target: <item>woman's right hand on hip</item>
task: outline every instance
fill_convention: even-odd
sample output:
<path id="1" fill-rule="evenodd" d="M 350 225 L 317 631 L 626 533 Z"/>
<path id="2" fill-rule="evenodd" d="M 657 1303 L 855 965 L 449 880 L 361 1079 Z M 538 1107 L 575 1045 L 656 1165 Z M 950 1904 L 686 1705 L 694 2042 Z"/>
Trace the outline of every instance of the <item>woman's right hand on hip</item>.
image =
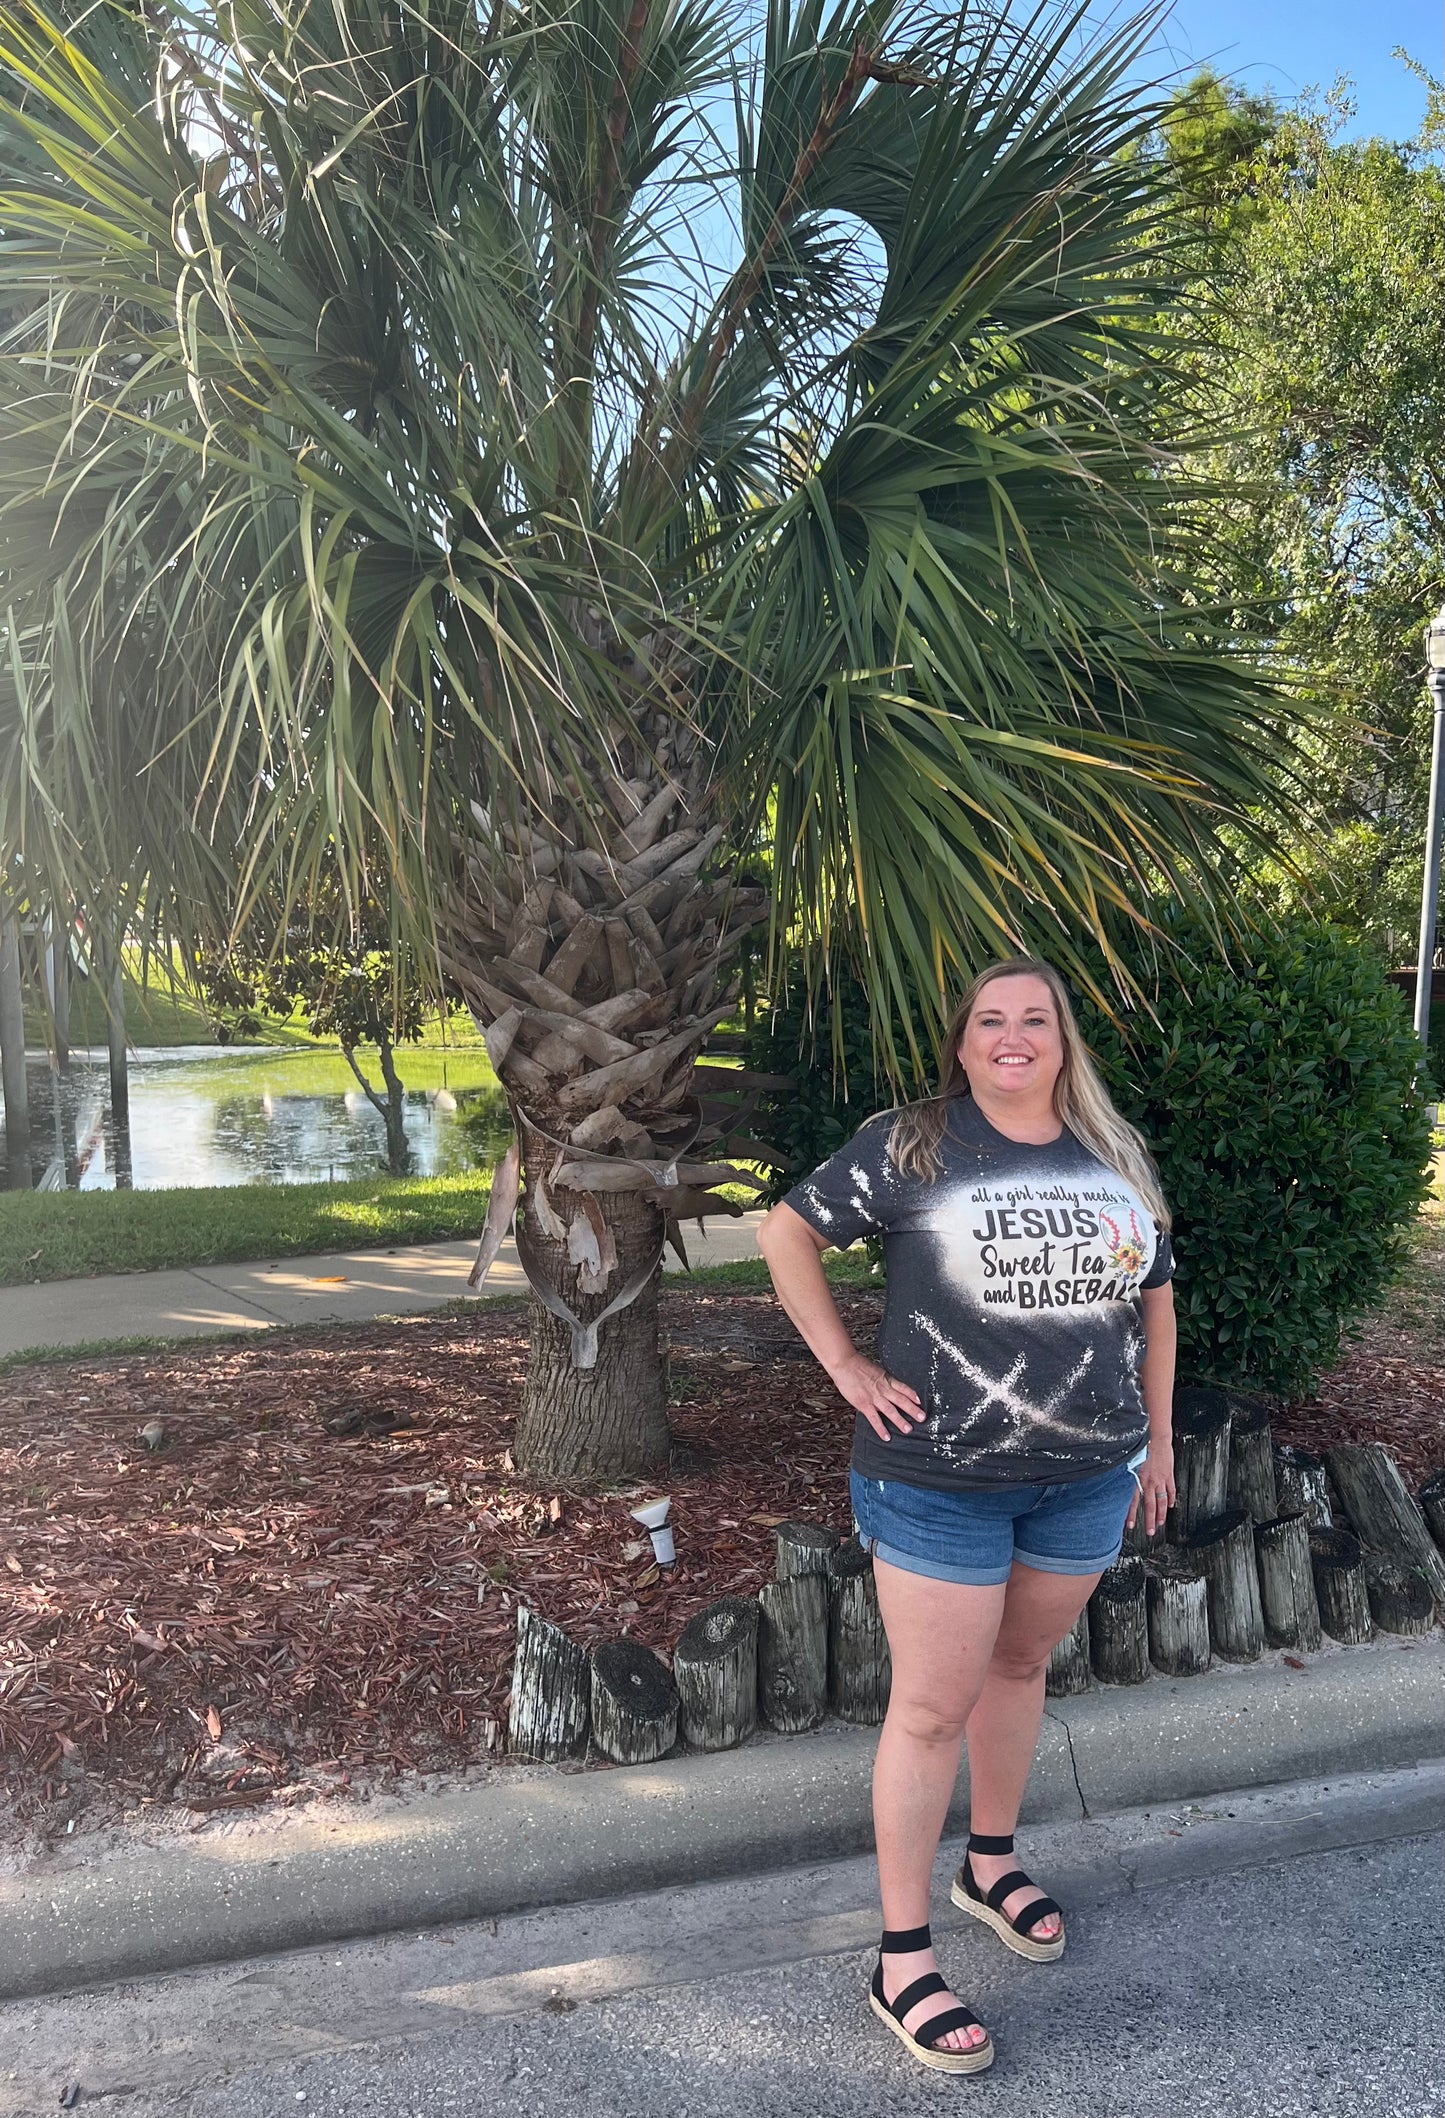
<path id="1" fill-rule="evenodd" d="M 891 1430 L 908 1433 L 927 1416 L 916 1392 L 907 1384 L 893 1377 L 879 1364 L 856 1353 L 830 1371 L 831 1379 L 840 1393 L 867 1422 L 881 1440 L 891 1440 Z"/>

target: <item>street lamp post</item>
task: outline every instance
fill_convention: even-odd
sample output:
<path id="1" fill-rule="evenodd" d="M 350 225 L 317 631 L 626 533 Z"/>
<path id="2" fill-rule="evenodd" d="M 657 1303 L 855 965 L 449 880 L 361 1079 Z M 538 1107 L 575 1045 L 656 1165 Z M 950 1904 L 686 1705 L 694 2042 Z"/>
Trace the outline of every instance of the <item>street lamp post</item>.
<path id="1" fill-rule="evenodd" d="M 1426 834 L 1425 863 L 1416 974 L 1415 1029 L 1423 1049 L 1427 1044 L 1433 983 L 1433 963 L 1441 867 L 1442 805 L 1445 801 L 1445 604 L 1426 629 L 1427 676 L 1433 696 L 1432 760 Z"/>

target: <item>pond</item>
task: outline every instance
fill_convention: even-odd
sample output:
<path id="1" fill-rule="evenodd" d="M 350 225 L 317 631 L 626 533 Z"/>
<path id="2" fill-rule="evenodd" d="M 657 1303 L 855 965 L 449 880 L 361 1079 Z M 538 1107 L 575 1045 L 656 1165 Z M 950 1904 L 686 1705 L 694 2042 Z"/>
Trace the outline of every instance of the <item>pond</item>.
<path id="1" fill-rule="evenodd" d="M 371 1177 L 386 1165 L 384 1125 L 338 1051 L 312 1047 L 139 1048 L 130 1059 L 130 1160 L 135 1188 L 152 1188 L 332 1181 Z M 413 1175 L 460 1173 L 494 1158 L 510 1136 L 505 1102 L 481 1047 L 423 1047 L 398 1054 L 398 1069 L 407 1087 L 405 1122 Z M 113 1189 L 117 1159 L 104 1051 L 79 1051 L 59 1075 L 42 1055 L 27 1061 L 33 1177 L 43 1188 Z M 0 1183 L 8 1174 L 0 1135 Z M 373 1055 L 368 1077 L 381 1087 Z"/>

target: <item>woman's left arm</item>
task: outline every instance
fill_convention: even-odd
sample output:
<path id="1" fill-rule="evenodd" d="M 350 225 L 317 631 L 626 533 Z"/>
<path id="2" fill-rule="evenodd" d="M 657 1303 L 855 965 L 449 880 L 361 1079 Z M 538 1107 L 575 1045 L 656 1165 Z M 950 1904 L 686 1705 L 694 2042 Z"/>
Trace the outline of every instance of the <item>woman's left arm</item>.
<path id="1" fill-rule="evenodd" d="M 1172 1434 L 1172 1407 L 1176 1361 L 1177 1331 L 1171 1282 L 1140 1292 L 1146 1348 L 1140 1371 L 1140 1385 L 1149 1423 L 1148 1454 L 1138 1474 L 1139 1486 L 1127 1521 L 1132 1527 L 1143 1504 L 1145 1534 L 1152 1536 L 1163 1527 L 1167 1511 L 1176 1499 Z"/>

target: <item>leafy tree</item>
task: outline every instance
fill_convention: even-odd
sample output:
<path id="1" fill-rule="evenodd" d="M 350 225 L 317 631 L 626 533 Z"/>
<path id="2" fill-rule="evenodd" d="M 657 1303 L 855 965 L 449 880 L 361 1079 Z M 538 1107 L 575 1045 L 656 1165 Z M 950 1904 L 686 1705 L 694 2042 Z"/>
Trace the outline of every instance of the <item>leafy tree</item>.
<path id="1" fill-rule="evenodd" d="M 1347 101 L 1274 110 L 1206 73 L 1184 91 L 1162 126 L 1162 147 L 1178 173 L 1195 221 L 1194 269 L 1216 303 L 1209 354 L 1200 356 L 1203 406 L 1233 437 L 1217 457 L 1229 498 L 1219 509 L 1217 552 L 1232 555 L 1232 579 L 1278 612 L 1278 648 L 1319 694 L 1345 702 L 1353 716 L 1314 740 L 1309 770 L 1325 829 L 1291 845 L 1289 864 L 1264 871 L 1277 906 L 1309 901 L 1398 963 L 1414 961 L 1430 751 L 1429 706 L 1421 680 L 1423 627 L 1445 594 L 1445 202 L 1441 91 L 1434 85 L 1425 126 L 1412 142 L 1341 140 Z"/>
<path id="2" fill-rule="evenodd" d="M 264 952 L 234 946 L 222 957 L 202 956 L 194 966 L 196 982 L 215 1006 L 269 1009 L 284 1016 L 304 1008 L 313 1035 L 335 1038 L 361 1089 L 384 1123 L 389 1173 L 407 1175 L 411 1157 L 404 1126 L 405 1088 L 396 1063 L 397 1046 L 421 1040 L 428 1012 L 426 986 L 408 949 L 394 947 L 394 939 L 375 904 L 363 905 L 357 918 L 343 922 L 333 901 L 326 921 L 315 904 L 305 907 L 312 917 L 280 926 L 279 945 Z M 383 1088 L 376 1088 L 357 1053 L 360 1047 L 376 1047 Z"/>
<path id="3" fill-rule="evenodd" d="M 1250 831 L 1289 738 L 1246 631 L 1197 592 L 1208 539 L 1186 475 L 1189 375 L 1171 338 L 1172 179 L 1133 148 L 1154 123 L 1130 78 L 1148 18 L 1080 53 L 1081 10 L 1021 14 L 889 0 L 775 0 L 749 38 L 724 0 L 512 0 L 480 13 L 468 0 L 161 0 L 75 12 L 0 0 L 0 224 L 0 561 L 10 633 L 0 684 L 0 851 L 71 882 L 117 877 L 192 946 L 226 945 L 234 915 L 336 883 L 348 906 L 373 898 L 480 1020 L 520 1128 L 526 1263 L 539 1299 L 518 1463 L 548 1479 L 614 1477 L 660 1463 L 668 1446 L 655 1299 L 665 1216 L 699 1209 L 726 1174 L 727 1127 L 699 1114 L 693 1060 L 735 998 L 734 964 L 750 929 L 796 940 L 810 981 L 851 962 L 886 1041 L 910 981 L 934 1015 L 957 968 L 1024 940 L 1127 932 L 1145 873 L 1209 899 L 1221 819 Z"/>

